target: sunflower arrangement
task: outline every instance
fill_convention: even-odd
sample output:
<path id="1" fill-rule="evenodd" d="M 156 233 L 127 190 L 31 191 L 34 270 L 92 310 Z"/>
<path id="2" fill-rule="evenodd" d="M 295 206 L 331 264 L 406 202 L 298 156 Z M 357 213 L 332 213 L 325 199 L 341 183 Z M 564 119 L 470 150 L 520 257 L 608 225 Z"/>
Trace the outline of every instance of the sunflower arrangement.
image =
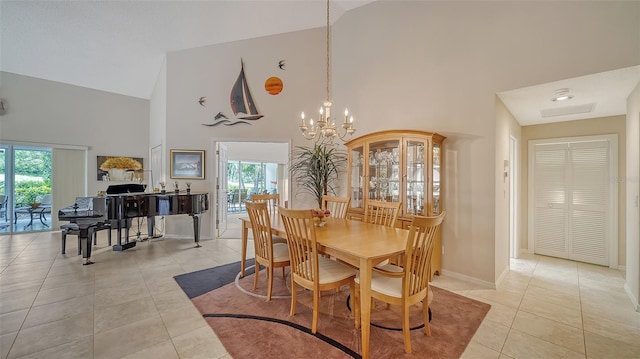
<path id="1" fill-rule="evenodd" d="M 123 169 L 142 170 L 142 164 L 138 161 L 132 158 L 128 157 L 109 157 L 100 165 L 100 170 L 107 171 L 110 169 Z"/>

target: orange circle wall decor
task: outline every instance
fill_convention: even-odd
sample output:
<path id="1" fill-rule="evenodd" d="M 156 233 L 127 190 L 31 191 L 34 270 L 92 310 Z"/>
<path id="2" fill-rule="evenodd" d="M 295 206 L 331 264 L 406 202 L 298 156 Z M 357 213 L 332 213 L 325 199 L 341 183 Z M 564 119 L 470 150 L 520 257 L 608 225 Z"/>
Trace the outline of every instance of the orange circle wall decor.
<path id="1" fill-rule="evenodd" d="M 265 85 L 264 85 L 267 92 L 272 95 L 278 95 L 283 89 L 283 83 L 281 79 L 277 77 L 270 77 L 265 81 Z"/>

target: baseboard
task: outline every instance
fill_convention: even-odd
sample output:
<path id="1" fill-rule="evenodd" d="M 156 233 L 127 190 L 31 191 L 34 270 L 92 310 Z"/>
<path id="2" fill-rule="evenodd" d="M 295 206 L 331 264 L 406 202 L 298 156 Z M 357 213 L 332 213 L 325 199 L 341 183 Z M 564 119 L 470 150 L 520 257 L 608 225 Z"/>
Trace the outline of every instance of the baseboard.
<path id="1" fill-rule="evenodd" d="M 499 286 L 508 274 L 510 271 L 510 269 L 508 265 L 498 277 L 496 280 L 495 287 Z"/>
<path id="2" fill-rule="evenodd" d="M 171 234 L 166 234 L 166 233 L 162 236 L 166 239 L 172 239 L 187 240 L 194 241 L 194 239 L 192 238 L 187 238 L 183 235 Z M 201 236 L 200 238 L 200 242 L 213 239 L 212 237 L 206 236 Z"/>
<path id="3" fill-rule="evenodd" d="M 640 312 L 640 304 L 639 299 L 635 297 L 635 296 L 632 292 L 627 283 L 625 283 L 624 287 L 625 291 L 629 297 L 632 303 L 635 308 L 636 312 Z"/>
<path id="4" fill-rule="evenodd" d="M 445 275 L 468 282 L 485 287 L 489 289 L 496 289 L 496 284 L 494 283 L 488 282 L 477 278 L 446 270 L 442 269 L 442 275 Z"/>

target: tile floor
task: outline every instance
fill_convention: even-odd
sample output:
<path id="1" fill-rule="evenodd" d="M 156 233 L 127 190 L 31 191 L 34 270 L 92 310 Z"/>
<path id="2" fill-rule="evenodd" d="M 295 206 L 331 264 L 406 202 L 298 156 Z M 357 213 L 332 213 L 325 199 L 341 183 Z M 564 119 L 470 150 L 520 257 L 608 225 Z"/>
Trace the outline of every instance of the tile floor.
<path id="1" fill-rule="evenodd" d="M 82 267 L 74 238 L 70 237 L 66 255 L 60 255 L 60 232 L 43 232 L 0 236 L 0 357 L 6 358 L 230 358 L 214 334 L 173 279 L 176 275 L 236 261 L 240 258 L 241 243 L 237 236 L 228 234 L 226 239 L 203 241 L 203 248 L 194 249 L 192 240 L 158 239 L 138 243 L 136 247 L 122 252 L 113 252 L 106 244 L 106 233 L 102 231 L 93 254 L 94 265 Z M 492 307 L 462 358 L 640 358 L 640 313 L 635 312 L 623 289 L 623 278 L 620 272 L 601 267 L 539 256 L 528 256 L 512 262 L 512 270 L 498 290 L 491 290 L 446 276 L 436 277 L 434 285 L 489 303 Z"/>

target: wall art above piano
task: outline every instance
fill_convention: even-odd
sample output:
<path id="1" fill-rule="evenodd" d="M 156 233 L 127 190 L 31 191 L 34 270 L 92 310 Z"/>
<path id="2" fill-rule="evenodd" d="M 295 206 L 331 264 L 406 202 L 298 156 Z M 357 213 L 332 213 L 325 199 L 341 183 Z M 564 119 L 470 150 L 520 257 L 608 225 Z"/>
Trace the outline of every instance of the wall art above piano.
<path id="1" fill-rule="evenodd" d="M 144 175 L 143 168 L 143 158 L 139 158 L 120 156 L 97 156 L 97 180 L 102 181 L 142 181 Z"/>
<path id="2" fill-rule="evenodd" d="M 205 150 L 176 150 L 172 149 L 170 152 L 170 177 L 173 179 L 205 179 Z"/>

